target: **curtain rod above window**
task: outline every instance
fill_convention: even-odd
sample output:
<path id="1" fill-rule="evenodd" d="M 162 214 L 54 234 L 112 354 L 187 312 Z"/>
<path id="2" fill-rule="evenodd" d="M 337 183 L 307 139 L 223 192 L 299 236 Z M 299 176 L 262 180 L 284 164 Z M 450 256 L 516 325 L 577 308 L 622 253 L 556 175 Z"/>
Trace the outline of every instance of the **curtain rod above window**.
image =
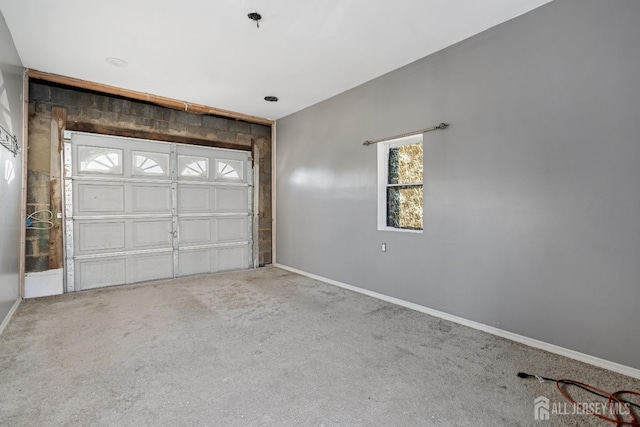
<path id="1" fill-rule="evenodd" d="M 370 141 L 368 140 L 363 143 L 364 146 L 367 146 L 390 140 L 419 134 L 436 130 L 444 130 L 450 125 L 445 123 L 440 123 L 439 125 L 429 128 L 419 130 L 403 134 L 385 138 L 377 140 Z"/>

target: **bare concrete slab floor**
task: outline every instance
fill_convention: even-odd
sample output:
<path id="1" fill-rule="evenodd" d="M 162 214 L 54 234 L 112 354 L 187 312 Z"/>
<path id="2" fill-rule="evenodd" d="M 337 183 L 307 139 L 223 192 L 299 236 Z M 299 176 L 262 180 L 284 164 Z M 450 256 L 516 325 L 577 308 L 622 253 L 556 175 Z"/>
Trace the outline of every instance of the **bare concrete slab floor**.
<path id="1" fill-rule="evenodd" d="M 553 384 L 516 378 L 517 371 L 589 382 L 607 390 L 640 389 L 640 381 L 531 348 L 275 268 L 268 268 L 77 293 L 23 302 L 0 341 L 0 424 L 9 426 L 88 425 L 137 426 L 375 425 L 480 426 L 570 426 L 603 425 L 598 419 L 576 414 L 552 414 L 549 423 L 534 421 L 534 398 L 548 396 L 551 405 L 564 402 Z M 597 401 L 592 396 L 575 393 L 581 401 Z"/>

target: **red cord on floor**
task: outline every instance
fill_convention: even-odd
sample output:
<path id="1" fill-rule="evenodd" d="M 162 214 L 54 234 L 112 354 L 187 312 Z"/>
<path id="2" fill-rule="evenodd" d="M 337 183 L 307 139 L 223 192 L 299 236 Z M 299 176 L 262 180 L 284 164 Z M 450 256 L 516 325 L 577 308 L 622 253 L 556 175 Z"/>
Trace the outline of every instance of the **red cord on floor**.
<path id="1" fill-rule="evenodd" d="M 615 423 L 617 427 L 629 426 L 634 427 L 640 427 L 640 423 L 630 406 L 640 409 L 640 405 L 622 398 L 621 395 L 632 395 L 640 397 L 640 392 L 625 390 L 621 390 L 611 393 L 597 388 L 588 384 L 568 379 L 556 379 L 538 376 L 519 372 L 517 377 L 524 378 L 535 378 L 542 382 L 547 381 L 552 381 L 556 383 L 556 387 L 564 398 L 577 408 L 583 412 L 609 422 Z M 610 412 L 616 418 L 611 418 L 594 411 L 590 405 L 576 402 L 561 385 L 571 385 L 582 389 L 591 393 L 607 399 Z M 622 417 L 628 417 L 632 420 L 626 420 Z"/>
<path id="2" fill-rule="evenodd" d="M 640 393 L 634 391 L 622 390 L 610 393 L 587 384 L 568 379 L 560 379 L 555 381 L 557 388 L 565 399 L 584 412 L 609 422 L 616 423 L 617 427 L 627 426 L 640 427 L 640 423 L 633 412 L 619 397 L 621 394 L 628 394 L 640 396 Z M 608 404 L 611 412 L 616 418 L 611 418 L 598 413 L 594 411 L 586 405 L 577 402 L 572 398 L 568 394 L 561 386 L 561 384 L 575 385 L 586 390 L 600 393 L 608 398 Z M 621 418 L 622 414 L 630 417 L 633 419 L 628 421 Z"/>

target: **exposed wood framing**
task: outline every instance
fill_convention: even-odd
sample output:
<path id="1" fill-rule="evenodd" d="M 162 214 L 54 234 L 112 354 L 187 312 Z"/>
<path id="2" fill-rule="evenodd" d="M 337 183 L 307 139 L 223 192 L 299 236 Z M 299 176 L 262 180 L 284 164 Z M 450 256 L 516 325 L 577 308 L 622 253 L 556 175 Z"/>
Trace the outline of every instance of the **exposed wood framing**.
<path id="1" fill-rule="evenodd" d="M 260 227 L 259 218 L 260 184 L 259 176 L 260 178 L 260 170 L 259 166 L 260 152 L 259 147 L 252 138 L 252 159 L 253 181 L 253 225 L 252 229 L 253 241 L 253 267 L 257 268 L 260 263 L 259 255 L 260 237 L 259 231 Z"/>
<path id="2" fill-rule="evenodd" d="M 134 138 L 146 139 L 158 141 L 173 142 L 187 144 L 247 151 L 251 151 L 252 147 L 236 144 L 194 138 L 139 130 L 125 129 L 117 127 L 101 125 L 91 123 L 75 122 L 69 121 L 66 125 L 66 129 L 72 131 L 95 133 L 100 134 Z"/>
<path id="3" fill-rule="evenodd" d="M 62 220 L 58 217 L 62 210 L 62 163 L 61 158 L 63 139 L 63 132 L 66 126 L 66 108 L 56 107 L 52 107 L 51 116 L 51 141 L 50 164 L 50 209 L 53 215 L 52 221 L 54 225 L 49 232 L 49 269 L 58 269 L 63 267 L 64 254 L 63 251 L 63 239 Z"/>
<path id="4" fill-rule="evenodd" d="M 28 127 L 29 105 L 29 82 L 26 70 L 23 77 L 23 123 L 22 154 L 23 158 L 22 171 L 22 186 L 21 209 L 21 226 L 20 249 L 20 297 L 24 299 L 25 291 L 26 254 L 26 214 L 27 194 L 28 158 Z"/>
<path id="5" fill-rule="evenodd" d="M 277 202 L 277 195 L 276 193 L 277 185 L 276 181 L 277 177 L 276 173 L 277 163 L 277 124 L 275 121 L 271 129 L 271 137 L 272 145 L 271 152 L 272 160 L 271 164 L 272 170 L 271 176 L 272 204 L 272 237 L 271 241 L 272 257 L 272 262 L 275 266 L 276 262 L 276 229 L 277 225 L 276 222 L 277 208 L 276 210 Z"/>
<path id="6" fill-rule="evenodd" d="M 43 80 L 51 82 L 107 94 L 120 96 L 136 100 L 144 101 L 165 107 L 200 114 L 207 114 L 225 117 L 263 125 L 272 125 L 273 121 L 265 118 L 197 104 L 193 104 L 188 102 L 126 89 L 119 88 L 112 86 L 54 74 L 46 73 L 35 70 L 29 70 L 28 74 L 30 78 Z"/>

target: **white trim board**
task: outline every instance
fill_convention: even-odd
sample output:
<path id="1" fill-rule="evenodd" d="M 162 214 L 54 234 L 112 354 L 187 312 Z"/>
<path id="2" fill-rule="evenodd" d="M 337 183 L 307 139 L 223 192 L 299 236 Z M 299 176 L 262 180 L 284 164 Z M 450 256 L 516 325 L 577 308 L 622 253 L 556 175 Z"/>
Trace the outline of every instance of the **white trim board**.
<path id="1" fill-rule="evenodd" d="M 0 325 L 0 335 L 3 335 L 2 334 L 8 325 L 12 317 L 16 311 L 22 300 L 22 298 L 18 298 L 10 310 L 5 318 Z"/>
<path id="2" fill-rule="evenodd" d="M 24 298 L 27 299 L 55 295 L 59 295 L 64 293 L 64 270 L 61 268 L 39 272 L 25 273 L 25 279 Z"/>
<path id="3" fill-rule="evenodd" d="M 401 306 L 462 325 L 529 346 L 605 369 L 638 379 L 640 379 L 640 369 L 635 368 L 620 364 L 562 347 L 500 329 L 413 303 L 361 288 L 330 279 L 280 264 L 274 262 L 273 266 L 320 281 Z"/>

